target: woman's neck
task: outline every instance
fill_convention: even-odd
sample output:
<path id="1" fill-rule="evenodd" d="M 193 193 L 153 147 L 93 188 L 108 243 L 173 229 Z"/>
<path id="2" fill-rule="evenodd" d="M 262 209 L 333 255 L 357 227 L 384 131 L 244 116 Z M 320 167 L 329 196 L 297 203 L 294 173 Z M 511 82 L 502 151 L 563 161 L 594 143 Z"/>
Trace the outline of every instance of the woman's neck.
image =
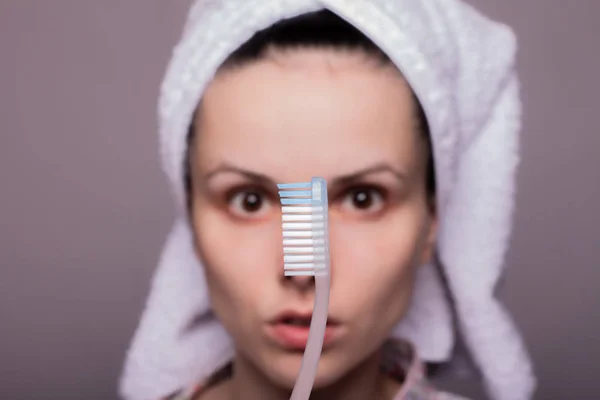
<path id="1" fill-rule="evenodd" d="M 380 362 L 379 353 L 372 357 L 346 374 L 346 376 L 334 384 L 326 387 L 313 390 L 310 400 L 332 400 L 336 399 L 353 400 L 366 400 L 375 399 L 379 400 L 392 399 L 400 387 L 400 384 L 392 380 L 380 372 Z M 233 376 L 227 381 L 212 390 L 210 394 L 203 398 L 207 400 L 233 400 L 250 399 L 273 400 L 285 400 L 289 399 L 291 392 L 277 387 L 271 383 L 268 379 L 246 360 L 238 357 L 234 360 L 233 369 Z"/>

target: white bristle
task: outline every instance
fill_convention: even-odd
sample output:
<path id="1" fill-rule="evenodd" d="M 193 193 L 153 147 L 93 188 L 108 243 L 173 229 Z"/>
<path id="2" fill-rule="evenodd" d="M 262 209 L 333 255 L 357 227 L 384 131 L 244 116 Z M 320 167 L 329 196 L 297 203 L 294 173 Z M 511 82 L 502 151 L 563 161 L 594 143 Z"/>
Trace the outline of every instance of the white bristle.
<path id="1" fill-rule="evenodd" d="M 285 214 L 306 213 L 322 213 L 323 211 L 323 207 L 319 206 L 283 206 L 281 211 Z"/>
<path id="2" fill-rule="evenodd" d="M 284 238 L 283 241 L 283 245 L 286 246 L 313 246 L 324 245 L 325 241 L 322 239 L 315 239 L 311 238 L 305 239 L 300 239 Z"/>
<path id="3" fill-rule="evenodd" d="M 311 247 L 313 246 L 305 247 L 300 247 L 294 246 L 296 247 L 284 247 L 284 254 L 302 254 L 306 253 L 313 254 L 321 254 L 325 252 L 325 251 L 324 247 Z"/>
<path id="4" fill-rule="evenodd" d="M 313 226 L 312 227 L 312 223 L 308 222 L 283 222 L 282 225 L 283 230 L 311 230 Z"/>
<path id="5" fill-rule="evenodd" d="M 308 262 L 325 261 L 325 259 L 324 255 L 317 254 L 315 255 L 311 254 L 307 255 L 306 254 L 300 255 L 294 255 L 284 254 L 284 263 Z"/>
<path id="6" fill-rule="evenodd" d="M 315 269 L 321 269 L 325 268 L 325 264 L 319 263 L 318 264 L 312 263 L 287 263 L 289 264 L 284 264 L 284 268 L 287 270 L 296 270 Z"/>
<path id="7" fill-rule="evenodd" d="M 284 268 L 288 271 L 294 271 L 309 270 L 307 269 L 314 270 L 321 270 L 325 269 L 325 264 L 305 263 L 297 263 L 293 264 L 284 264 Z"/>
<path id="8" fill-rule="evenodd" d="M 292 222 L 313 221 L 324 221 L 324 216 L 321 214 L 283 214 L 282 217 L 282 221 L 285 222 Z"/>
<path id="9" fill-rule="evenodd" d="M 307 270 L 295 271 L 285 270 L 284 272 L 284 276 L 315 276 L 317 275 L 314 270 Z"/>
<path id="10" fill-rule="evenodd" d="M 306 230 L 323 229 L 324 227 L 324 223 L 320 222 L 284 222 L 282 225 L 284 231 L 287 230 Z"/>
<path id="11" fill-rule="evenodd" d="M 283 237 L 286 238 L 308 238 L 315 237 L 314 232 L 310 231 L 283 231 Z"/>
<path id="12" fill-rule="evenodd" d="M 287 269 L 293 270 L 308 269 L 310 268 L 313 269 L 315 268 L 317 264 L 313 263 L 288 263 L 283 266 Z"/>

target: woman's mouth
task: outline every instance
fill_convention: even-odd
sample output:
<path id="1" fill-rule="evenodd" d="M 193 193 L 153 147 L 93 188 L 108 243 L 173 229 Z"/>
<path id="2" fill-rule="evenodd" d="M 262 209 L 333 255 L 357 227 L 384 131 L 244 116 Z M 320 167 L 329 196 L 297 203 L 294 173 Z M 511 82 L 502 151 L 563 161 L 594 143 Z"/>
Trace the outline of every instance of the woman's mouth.
<path id="1" fill-rule="evenodd" d="M 304 350 L 307 344 L 310 328 L 312 314 L 293 312 L 283 312 L 270 323 L 267 329 L 268 336 L 281 346 L 290 350 Z M 332 319 L 328 319 L 323 342 L 323 347 L 330 345 L 339 337 L 341 329 L 341 325 Z"/>

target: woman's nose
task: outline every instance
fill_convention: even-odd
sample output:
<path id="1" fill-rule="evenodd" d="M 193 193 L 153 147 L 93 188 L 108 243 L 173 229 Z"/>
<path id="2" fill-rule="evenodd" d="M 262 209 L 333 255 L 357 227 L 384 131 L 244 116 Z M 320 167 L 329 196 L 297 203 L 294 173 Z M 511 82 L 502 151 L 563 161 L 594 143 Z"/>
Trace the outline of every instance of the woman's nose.
<path id="1" fill-rule="evenodd" d="M 295 284 L 301 287 L 307 287 L 312 285 L 314 281 L 314 277 L 312 276 L 293 276 L 292 279 Z"/>
<path id="2" fill-rule="evenodd" d="M 306 291 L 314 286 L 314 277 L 312 276 L 289 276 L 285 278 L 289 283 L 293 285 L 297 288 L 302 291 Z"/>

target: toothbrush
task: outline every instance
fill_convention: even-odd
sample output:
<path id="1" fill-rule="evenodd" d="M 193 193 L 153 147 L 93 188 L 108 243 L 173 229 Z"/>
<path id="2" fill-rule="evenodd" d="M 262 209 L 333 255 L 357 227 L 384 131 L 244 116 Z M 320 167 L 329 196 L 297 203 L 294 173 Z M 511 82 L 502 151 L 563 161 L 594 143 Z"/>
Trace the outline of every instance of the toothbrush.
<path id="1" fill-rule="evenodd" d="M 327 322 L 330 286 L 330 275 L 327 184 L 324 178 L 313 177 L 311 182 L 300 183 L 278 184 L 282 208 L 283 247 L 284 253 L 284 276 L 313 276 L 315 280 L 315 294 L 313 312 L 311 320 L 308 338 L 300 370 L 291 395 L 290 400 L 308 400 L 313 386 L 322 349 Z"/>

